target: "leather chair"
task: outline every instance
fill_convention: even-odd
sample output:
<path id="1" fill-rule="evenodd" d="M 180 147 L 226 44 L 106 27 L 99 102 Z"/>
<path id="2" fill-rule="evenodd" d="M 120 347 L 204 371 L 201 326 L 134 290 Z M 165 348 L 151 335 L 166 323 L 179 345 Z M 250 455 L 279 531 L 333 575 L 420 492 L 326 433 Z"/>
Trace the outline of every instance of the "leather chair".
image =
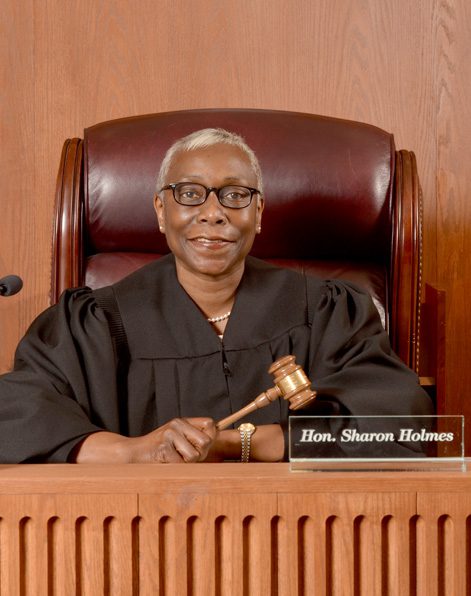
<path id="1" fill-rule="evenodd" d="M 415 157 L 410 151 L 395 151 L 393 135 L 368 124 L 302 113 L 243 109 L 212 109 L 161 113 L 102 122 L 85 130 L 83 139 L 65 140 L 58 176 L 53 248 L 52 303 L 66 287 L 86 285 L 95 288 L 112 283 L 146 263 L 168 252 L 164 237 L 158 231 L 152 202 L 158 170 L 165 151 L 177 139 L 193 131 L 207 127 L 222 127 L 241 134 L 255 151 L 261 163 L 265 187 L 265 208 L 262 233 L 257 239 L 252 252 L 255 256 L 325 278 L 346 278 L 365 288 L 384 309 L 385 325 L 396 353 L 412 368 L 418 371 L 421 350 L 420 333 L 421 259 L 422 226 L 421 195 Z"/>

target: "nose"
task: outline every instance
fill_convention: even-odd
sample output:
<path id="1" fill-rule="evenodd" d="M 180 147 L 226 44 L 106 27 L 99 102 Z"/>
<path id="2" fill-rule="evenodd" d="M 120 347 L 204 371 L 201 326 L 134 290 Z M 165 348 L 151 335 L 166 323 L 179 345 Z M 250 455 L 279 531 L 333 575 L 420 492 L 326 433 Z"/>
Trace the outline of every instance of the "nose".
<path id="1" fill-rule="evenodd" d="M 223 206 L 220 203 L 215 191 L 211 190 L 206 200 L 199 208 L 198 217 L 198 221 L 203 223 L 218 224 L 223 224 L 227 222 L 226 213 Z"/>

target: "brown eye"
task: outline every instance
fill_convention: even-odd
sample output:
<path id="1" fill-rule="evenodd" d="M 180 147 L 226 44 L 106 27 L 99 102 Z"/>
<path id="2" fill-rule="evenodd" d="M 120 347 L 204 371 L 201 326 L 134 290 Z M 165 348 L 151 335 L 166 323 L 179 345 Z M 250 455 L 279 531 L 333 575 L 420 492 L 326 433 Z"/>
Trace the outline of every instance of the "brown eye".
<path id="1" fill-rule="evenodd" d="M 244 187 L 232 186 L 221 188 L 220 194 L 220 198 L 224 205 L 231 207 L 238 208 L 246 206 L 250 203 L 251 195 L 250 190 Z"/>
<path id="2" fill-rule="evenodd" d="M 176 193 L 176 197 L 179 202 L 185 205 L 189 205 L 198 204 L 204 201 L 206 196 L 206 192 L 204 187 L 200 185 L 194 184 L 185 184 L 184 183 L 176 185 L 175 189 Z"/>

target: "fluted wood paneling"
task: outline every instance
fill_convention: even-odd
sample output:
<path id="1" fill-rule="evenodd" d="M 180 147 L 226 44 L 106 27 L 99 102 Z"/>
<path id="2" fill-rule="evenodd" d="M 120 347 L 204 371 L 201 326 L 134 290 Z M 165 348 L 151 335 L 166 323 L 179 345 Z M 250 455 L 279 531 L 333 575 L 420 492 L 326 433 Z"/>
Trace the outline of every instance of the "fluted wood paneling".
<path id="1" fill-rule="evenodd" d="M 468 193 L 471 186 L 470 149 L 471 67 L 468 60 L 471 16 L 468 0 L 400 0 L 391 3 L 368 0 L 299 0 L 290 3 L 285 0 L 141 0 L 138 4 L 129 1 L 51 0 L 44 2 L 6 0 L 2 3 L 0 77 L 3 97 L 0 106 L 1 155 L 0 166 L 1 193 L 0 276 L 15 272 L 23 277 L 26 285 L 19 296 L 0 300 L 1 372 L 10 368 L 15 344 L 34 316 L 49 304 L 51 233 L 55 178 L 63 139 L 81 135 L 85 127 L 107 119 L 158 111 L 205 107 L 248 107 L 296 110 L 367 121 L 394 133 L 398 147 L 416 151 L 424 196 L 425 234 L 425 281 L 438 281 L 448 292 L 448 413 L 471 413 L 465 376 L 469 365 L 471 309 L 467 308 L 467 297 L 471 292 L 471 210 Z"/>
<path id="2" fill-rule="evenodd" d="M 225 495 L 215 495 L 185 494 L 185 498 L 176 498 L 175 494 L 161 495 L 141 495 L 139 500 L 140 528 L 140 576 L 147 594 L 160 594 L 164 596 L 189 593 L 194 594 L 269 594 L 272 583 L 271 563 L 273 556 L 273 522 L 277 513 L 276 495 L 270 494 L 245 495 L 241 486 L 241 493 Z M 154 543 L 158 543 L 158 553 L 151 548 Z M 159 575 L 154 572 L 155 568 L 160 570 Z"/>
<path id="3" fill-rule="evenodd" d="M 423 555 L 417 560 L 418 593 L 425 593 L 431 596 L 471 594 L 471 493 L 456 495 L 445 491 L 441 492 L 437 491 L 431 494 L 419 494 L 417 505 L 422 521 L 422 530 L 418 539 L 418 548 Z"/>
<path id="4" fill-rule="evenodd" d="M 287 464 L 208 464 L 158 465 L 75 465 L 0 466 L 0 595 L 86 595 L 233 596 L 263 596 L 267 594 L 287 596 L 444 596 L 467 596 L 471 590 L 470 560 L 471 516 L 471 472 L 312 473 L 290 472 Z"/>
<path id="5" fill-rule="evenodd" d="M 96 596 L 100 594 L 132 594 L 137 581 L 133 561 L 137 555 L 133 550 L 133 533 L 136 529 L 133 519 L 137 514 L 137 498 L 132 495 L 73 495 L 48 494 L 44 495 L 16 495 L 15 497 L 0 495 L 0 594 L 6 596 L 17 594 L 25 596 L 79 594 L 85 596 Z"/>
<path id="6" fill-rule="evenodd" d="M 410 551 L 409 524 L 416 511 L 415 494 L 386 492 L 373 495 L 367 493 L 351 494 L 336 493 L 300 494 L 283 495 L 279 501 L 280 517 L 284 531 L 280 540 L 280 594 L 302 594 L 316 596 L 331 594 L 359 594 L 363 596 L 384 594 L 400 596 L 407 593 L 410 584 L 409 571 Z"/>

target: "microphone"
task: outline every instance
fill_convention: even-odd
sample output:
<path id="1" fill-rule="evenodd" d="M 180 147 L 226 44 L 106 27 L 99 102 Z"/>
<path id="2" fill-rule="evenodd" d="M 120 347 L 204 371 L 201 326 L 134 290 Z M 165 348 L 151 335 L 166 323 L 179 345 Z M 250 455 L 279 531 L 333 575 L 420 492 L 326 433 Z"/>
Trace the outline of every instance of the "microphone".
<path id="1" fill-rule="evenodd" d="M 22 289 L 23 285 L 23 281 L 19 276 L 13 275 L 9 275 L 0 279 L 0 296 L 9 296 L 13 295 L 17 293 Z"/>

